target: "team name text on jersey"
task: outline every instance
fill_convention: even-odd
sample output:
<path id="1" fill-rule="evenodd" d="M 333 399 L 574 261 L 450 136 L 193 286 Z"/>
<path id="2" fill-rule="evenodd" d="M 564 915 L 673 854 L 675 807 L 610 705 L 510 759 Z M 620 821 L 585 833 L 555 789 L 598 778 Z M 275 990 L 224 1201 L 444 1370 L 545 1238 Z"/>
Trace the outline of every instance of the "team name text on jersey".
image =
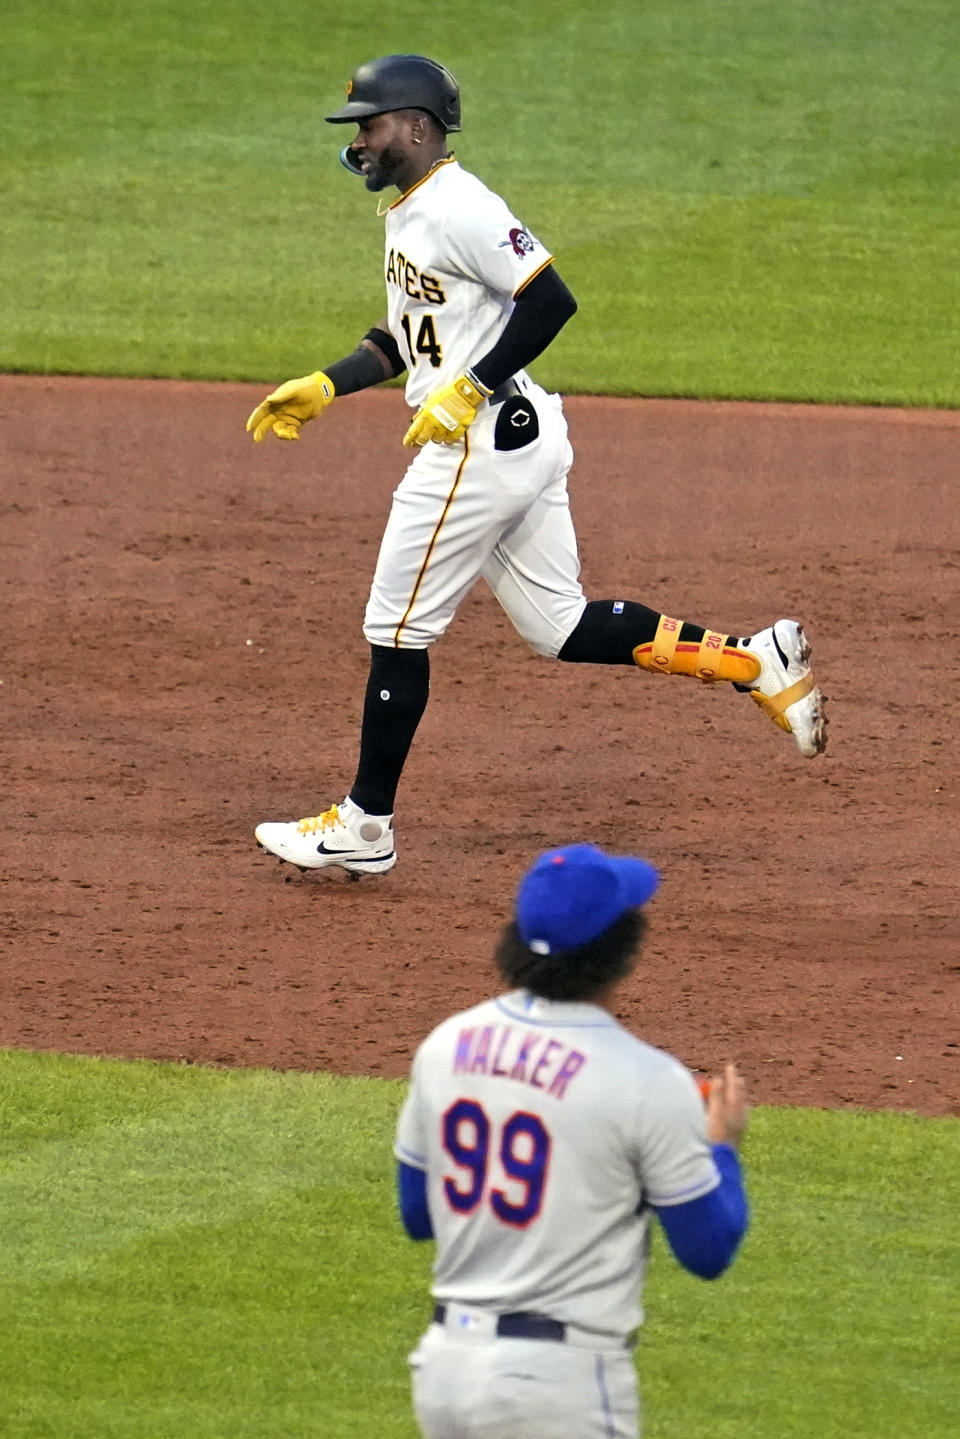
<path id="1" fill-rule="evenodd" d="M 441 305 L 446 304 L 446 296 L 438 280 L 434 277 L 423 273 L 400 251 L 391 249 L 387 257 L 385 275 L 387 283 L 392 283 L 412 299 L 422 299 L 432 304 Z"/>

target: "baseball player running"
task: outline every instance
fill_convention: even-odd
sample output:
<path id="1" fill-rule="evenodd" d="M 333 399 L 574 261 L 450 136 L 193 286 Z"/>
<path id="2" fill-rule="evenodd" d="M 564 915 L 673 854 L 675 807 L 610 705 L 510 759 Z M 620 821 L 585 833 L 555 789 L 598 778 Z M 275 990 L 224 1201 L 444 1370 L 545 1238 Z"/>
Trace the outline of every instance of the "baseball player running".
<path id="1" fill-rule="evenodd" d="M 385 273 L 388 313 L 347 357 L 276 389 L 252 412 L 246 426 L 258 443 L 269 434 L 291 441 L 335 400 L 406 372 L 406 398 L 415 414 L 403 442 L 415 455 L 393 498 L 367 605 L 363 631 L 371 649 L 356 776 L 344 801 L 299 822 L 263 823 L 255 831 L 260 846 L 304 869 L 337 866 L 355 875 L 388 871 L 395 863 L 394 801 L 403 766 L 429 695 L 429 652 L 478 578 L 484 577 L 519 632 L 537 653 L 570 662 L 637 666 L 652 673 L 730 682 L 751 697 L 812 758 L 825 748 L 825 708 L 808 663 L 810 645 L 799 622 L 785 618 L 747 638 L 683 622 L 633 600 L 586 600 L 579 578 L 579 560 L 566 487 L 572 455 L 560 398 L 531 381 L 525 367 L 543 352 L 577 308 L 554 266 L 552 256 L 501 199 L 458 164 L 447 148 L 447 135 L 460 129 L 460 91 L 449 72 L 430 58 L 393 54 L 361 65 L 349 82 L 346 105 L 326 117 L 331 124 L 356 124 L 356 135 L 340 156 L 373 193 L 395 187 L 399 194 L 386 208 Z"/>
<path id="2" fill-rule="evenodd" d="M 618 991 L 636 963 L 647 926 L 642 907 L 657 888 L 657 873 L 641 859 L 613 857 L 589 845 L 576 845 L 542 854 L 519 885 L 514 918 L 500 936 L 494 960 L 510 991 L 444 1021 L 417 1050 L 395 1142 L 401 1218 L 411 1239 L 435 1239 L 432 1322 L 411 1358 L 415 1412 L 428 1439 L 636 1439 L 639 1400 L 632 1354 L 653 1214 L 682 1265 L 703 1278 L 715 1278 L 729 1265 L 746 1229 L 749 1215 L 736 1148 L 746 1124 L 745 1085 L 733 1065 L 711 1083 L 706 1110 L 694 1077 L 677 1060 L 634 1037 L 614 1019 Z"/>

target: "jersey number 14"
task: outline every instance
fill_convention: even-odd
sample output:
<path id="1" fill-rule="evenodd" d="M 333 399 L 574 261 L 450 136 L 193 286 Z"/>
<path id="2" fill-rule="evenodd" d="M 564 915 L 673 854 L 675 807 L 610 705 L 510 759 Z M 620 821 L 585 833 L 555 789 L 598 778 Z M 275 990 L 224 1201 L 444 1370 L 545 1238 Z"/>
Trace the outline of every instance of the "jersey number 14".
<path id="1" fill-rule="evenodd" d="M 442 364 L 442 351 L 436 332 L 433 314 L 427 313 L 423 318 L 418 331 L 415 344 L 412 335 L 412 327 L 409 313 L 404 313 L 401 318 L 401 323 L 413 364 L 417 364 L 417 355 L 429 356 L 431 366 L 438 369 Z"/>
<path id="2" fill-rule="evenodd" d="M 459 1099 L 442 1115 L 442 1145 L 460 1173 L 443 1179 L 444 1192 L 451 1207 L 461 1215 L 471 1214 L 485 1199 L 500 1222 L 524 1228 L 537 1217 L 542 1206 L 551 1148 L 550 1135 L 539 1116 L 518 1110 L 504 1122 L 498 1133 L 480 1104 L 476 1100 Z M 500 1173 L 493 1178 L 504 1182 L 487 1184 L 491 1163 L 499 1166 Z"/>

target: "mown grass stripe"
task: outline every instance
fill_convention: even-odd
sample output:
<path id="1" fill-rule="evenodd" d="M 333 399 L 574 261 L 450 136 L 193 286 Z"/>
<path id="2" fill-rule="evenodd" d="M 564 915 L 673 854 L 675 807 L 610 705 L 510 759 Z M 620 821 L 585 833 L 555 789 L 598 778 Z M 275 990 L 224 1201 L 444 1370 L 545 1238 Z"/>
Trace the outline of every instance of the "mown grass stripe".
<path id="1" fill-rule="evenodd" d="M 324 1075 L 223 1070 L 0 1050 L 0 1373 L 0 1431 L 6 1436 L 154 1436 L 158 1439 L 324 1434 L 334 1439 L 414 1438 L 405 1359 L 428 1315 L 430 1247 L 407 1243 L 395 1215 L 391 1143 L 403 1084 Z M 960 1334 L 956 1303 L 955 1178 L 960 1160 L 960 1121 L 899 1114 L 760 1108 L 753 1116 L 746 1153 L 754 1220 L 742 1256 L 719 1285 L 705 1285 L 677 1268 L 657 1236 L 640 1362 L 650 1439 L 690 1439 L 707 1417 L 718 1439 L 750 1435 L 813 1439 L 892 1433 L 911 1439 L 949 1439 L 960 1426 L 955 1370 Z"/>
<path id="2" fill-rule="evenodd" d="M 539 366 L 538 377 L 560 389 L 596 392 L 960 405 L 954 338 L 960 330 L 960 297 L 953 281 L 960 185 L 954 104 L 960 83 L 960 9 L 950 0 L 808 0 L 786 7 L 761 0 L 580 4 L 578 0 L 489 0 L 482 32 L 466 41 L 458 18 L 429 12 L 429 47 L 455 70 L 464 90 L 464 124 L 456 154 L 494 187 L 550 246 L 581 307 Z M 9 369 L 276 381 L 342 355 L 382 313 L 382 228 L 371 196 L 336 163 L 340 137 L 322 119 L 368 48 L 405 51 L 424 29 L 424 6 L 405 0 L 388 14 L 364 0 L 341 18 L 292 0 L 263 44 L 263 12 L 248 0 L 160 1 L 147 7 L 65 0 L 54 9 L 14 0 L 6 7 L 0 225 L 6 283 L 0 295 L 0 367 Z"/>

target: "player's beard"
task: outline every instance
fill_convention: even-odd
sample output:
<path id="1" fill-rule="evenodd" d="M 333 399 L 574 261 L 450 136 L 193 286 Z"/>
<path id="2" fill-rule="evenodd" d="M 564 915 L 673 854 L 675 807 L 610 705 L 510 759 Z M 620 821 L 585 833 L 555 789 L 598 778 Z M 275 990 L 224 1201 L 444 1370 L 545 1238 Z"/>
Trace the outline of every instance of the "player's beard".
<path id="1" fill-rule="evenodd" d="M 378 159 L 371 162 L 370 168 L 365 176 L 365 185 L 368 191 L 375 192 L 381 191 L 394 183 L 394 177 L 397 171 L 403 163 L 403 158 L 387 146 L 381 153 Z"/>

